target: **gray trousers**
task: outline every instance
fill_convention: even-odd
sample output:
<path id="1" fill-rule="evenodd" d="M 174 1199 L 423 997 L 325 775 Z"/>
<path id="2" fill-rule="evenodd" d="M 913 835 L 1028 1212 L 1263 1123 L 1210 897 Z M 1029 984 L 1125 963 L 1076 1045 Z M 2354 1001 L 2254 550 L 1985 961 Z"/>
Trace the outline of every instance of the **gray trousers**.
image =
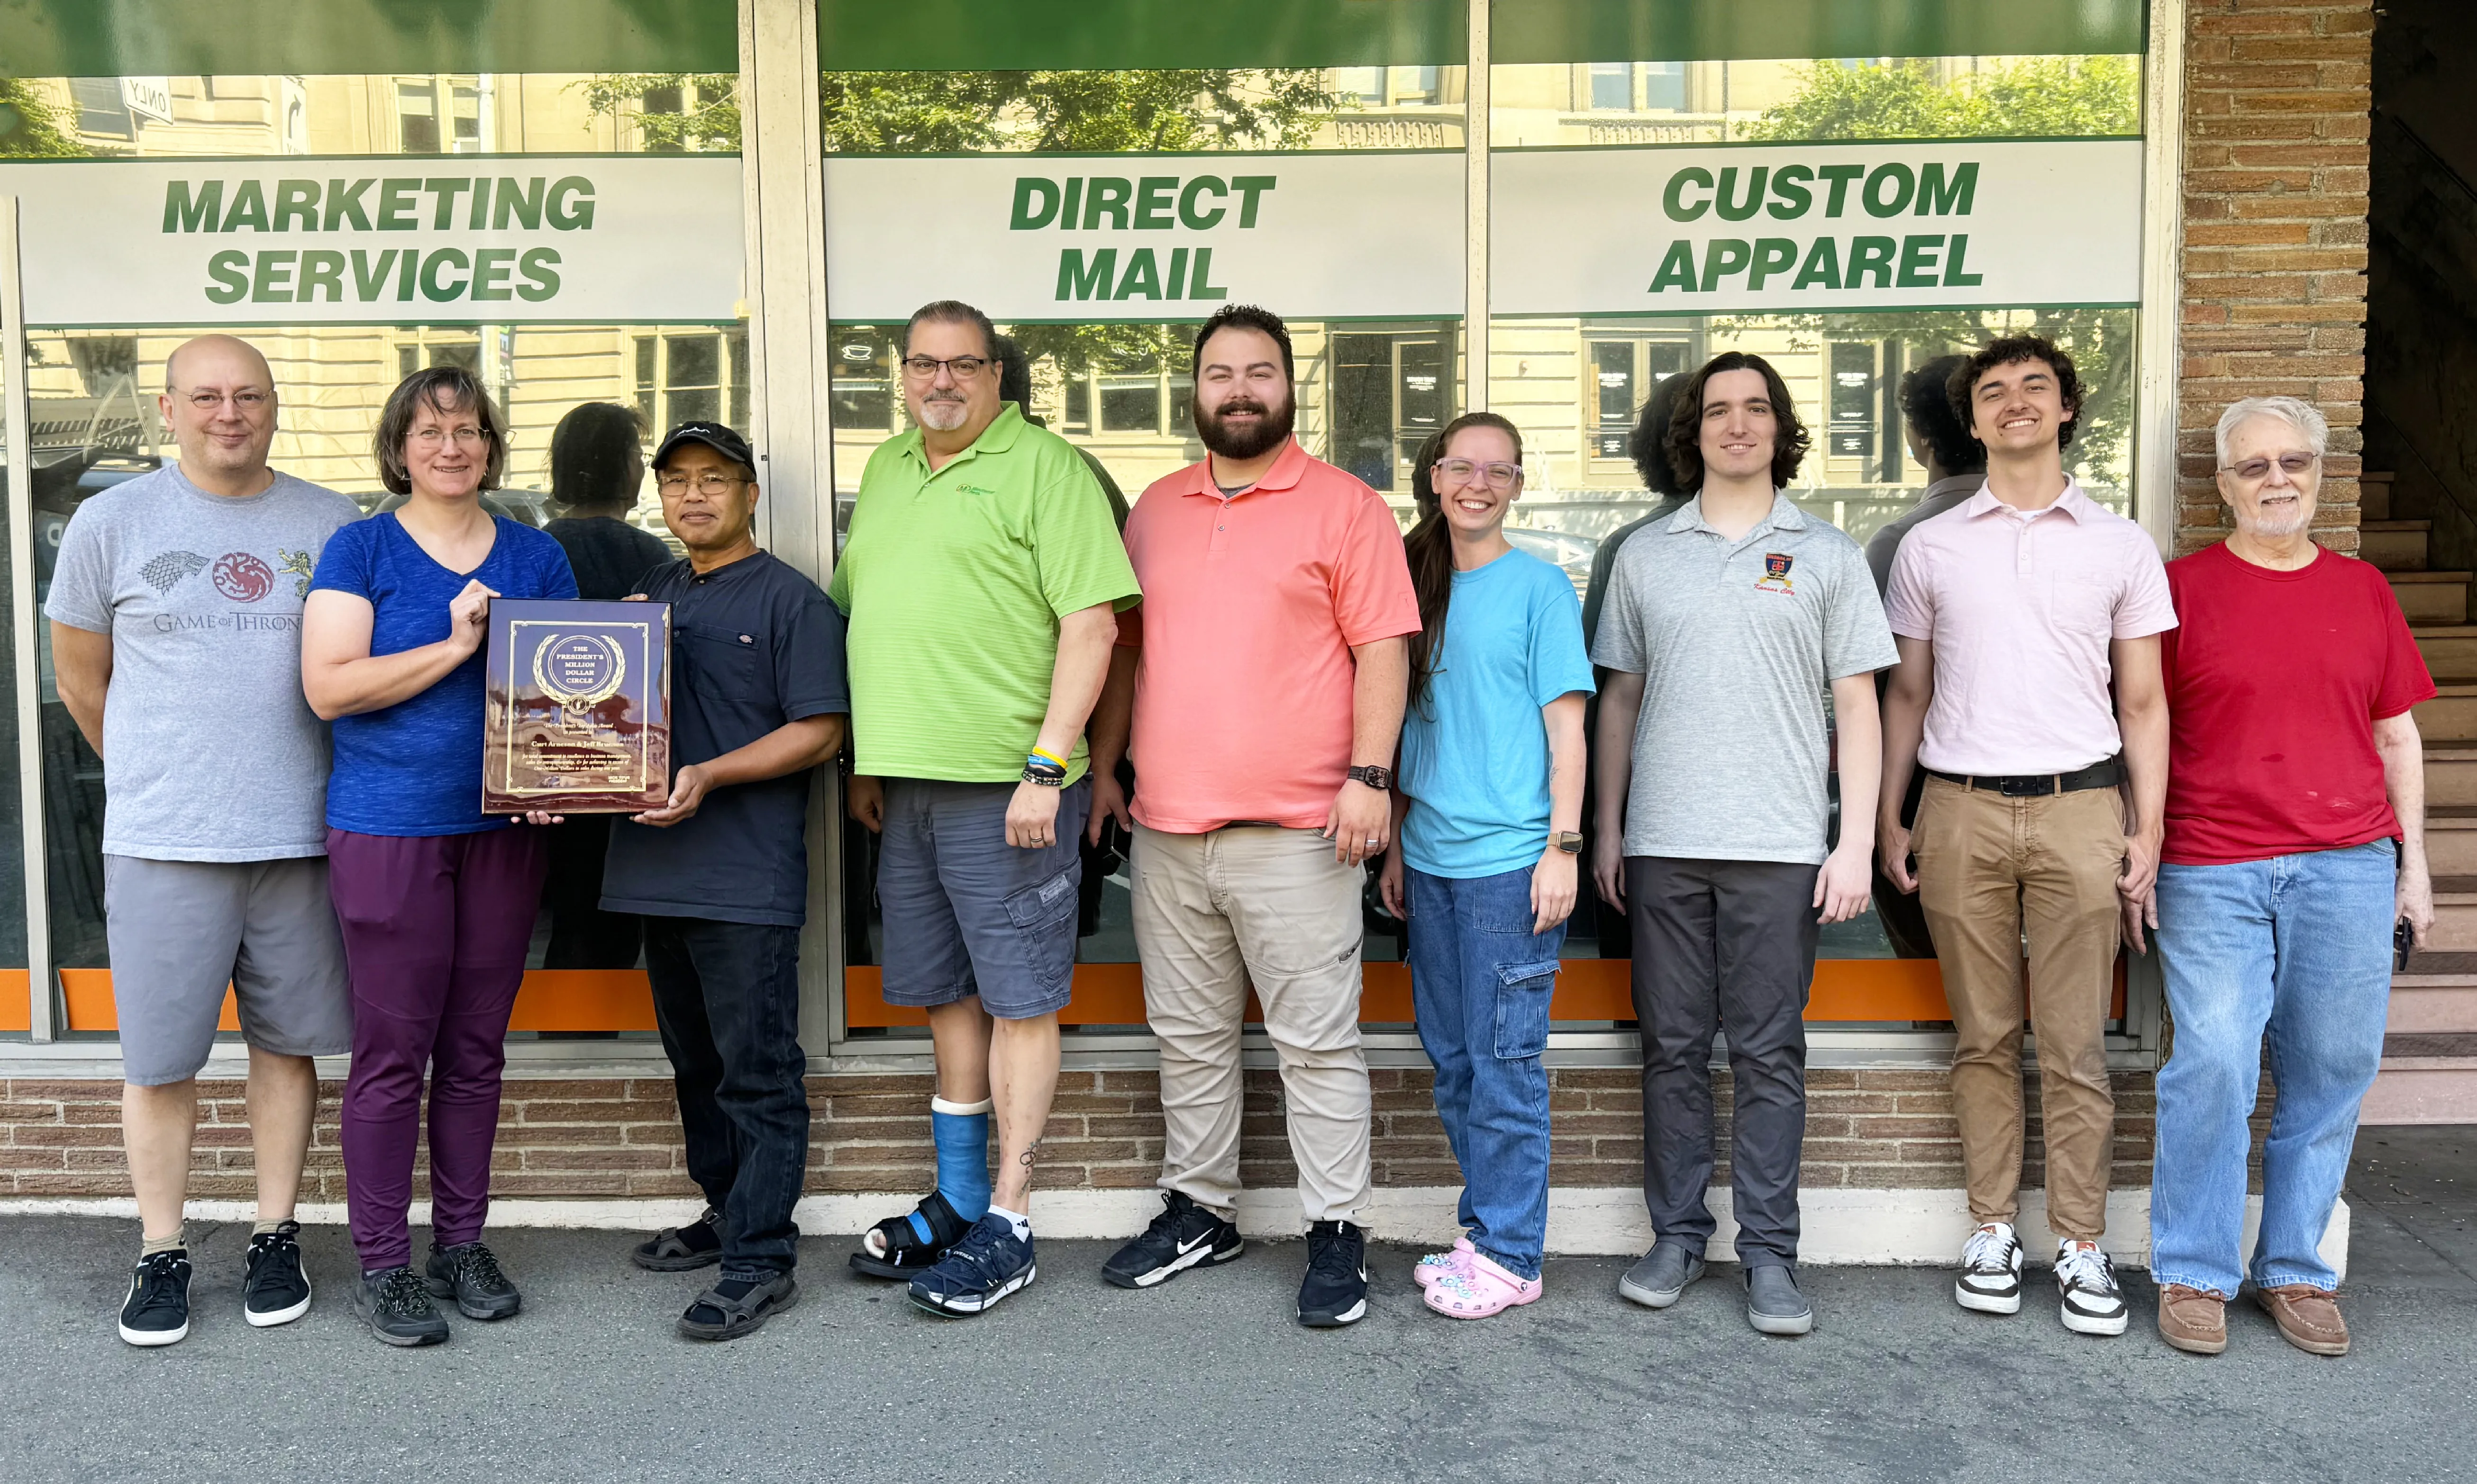
<path id="1" fill-rule="evenodd" d="M 1626 859 L 1626 888 L 1633 936 L 1632 989 L 1642 1036 L 1645 1203 L 1658 1235 L 1702 1252 L 1717 1226 L 1704 1200 L 1715 1163 L 1710 1059 L 1715 1032 L 1725 1026 L 1733 1078 L 1732 1185 L 1738 1253 L 1747 1267 L 1794 1265 L 1799 1232 L 1798 1181 L 1805 1117 L 1803 1017 L 1817 950 L 1817 910 L 1811 904 L 1819 868 L 1811 865 L 1633 856 Z"/>

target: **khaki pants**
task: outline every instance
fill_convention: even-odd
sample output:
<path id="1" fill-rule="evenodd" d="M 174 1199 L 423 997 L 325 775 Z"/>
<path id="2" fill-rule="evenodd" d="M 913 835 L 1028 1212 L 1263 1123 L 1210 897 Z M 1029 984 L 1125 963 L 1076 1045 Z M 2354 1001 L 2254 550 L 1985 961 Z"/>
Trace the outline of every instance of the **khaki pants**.
<path id="1" fill-rule="evenodd" d="M 2038 1034 L 2049 1226 L 2065 1238 L 2094 1241 L 2103 1233 L 2114 1112 L 2104 1054 L 2104 1031 L 2121 929 L 2116 884 L 2123 863 L 2122 811 L 2116 789 L 2091 789 L 2039 798 L 2011 798 L 1929 778 L 1913 840 L 1924 914 L 1931 928 L 1958 1034 L 1951 1075 L 1971 1214 L 1977 1223 L 2015 1220 L 2024 1141 L 2020 1059 L 2025 1005 L 2020 943 L 2028 942 L 2028 1013 Z"/>
<path id="2" fill-rule="evenodd" d="M 1251 981 L 1279 1057 L 1300 1197 L 1307 1221 L 1356 1220 L 1370 1195 L 1370 1087 L 1359 1031 L 1363 872 L 1336 861 L 1333 843 L 1313 830 L 1236 826 L 1202 834 L 1172 834 L 1138 826 L 1132 853 L 1134 932 L 1143 973 L 1147 1016 L 1160 1047 L 1161 1098 L 1166 1128 L 1164 1170 L 1158 1183 L 1229 1217 L 1240 1192 L 1241 1029 Z"/>

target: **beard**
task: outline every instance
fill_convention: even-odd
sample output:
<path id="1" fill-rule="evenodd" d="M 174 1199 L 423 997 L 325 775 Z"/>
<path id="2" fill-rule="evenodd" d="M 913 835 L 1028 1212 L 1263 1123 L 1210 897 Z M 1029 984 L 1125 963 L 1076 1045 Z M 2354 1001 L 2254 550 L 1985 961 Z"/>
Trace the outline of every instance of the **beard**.
<path id="1" fill-rule="evenodd" d="M 970 413 L 968 401 L 960 396 L 952 398 L 924 397 L 918 412 L 918 420 L 926 427 L 941 432 L 952 431 L 961 427 L 968 420 Z"/>
<path id="2" fill-rule="evenodd" d="M 2305 531 L 2311 524 L 2312 514 L 2300 501 L 2289 507 L 2287 514 L 2269 518 L 2259 514 L 2249 519 L 2239 520 L 2237 524 L 2250 534 L 2258 538 L 2278 540 L 2293 536 Z"/>
<path id="3" fill-rule="evenodd" d="M 1279 408 L 1268 408 L 1252 396 L 1240 395 L 1222 404 L 1218 409 L 1208 410 L 1198 402 L 1192 408 L 1194 426 L 1200 439 L 1211 452 L 1233 460 L 1252 459 L 1282 444 L 1292 433 L 1295 410 L 1294 397 L 1286 396 Z M 1241 411 L 1260 414 L 1253 427 L 1230 427 L 1223 418 Z"/>

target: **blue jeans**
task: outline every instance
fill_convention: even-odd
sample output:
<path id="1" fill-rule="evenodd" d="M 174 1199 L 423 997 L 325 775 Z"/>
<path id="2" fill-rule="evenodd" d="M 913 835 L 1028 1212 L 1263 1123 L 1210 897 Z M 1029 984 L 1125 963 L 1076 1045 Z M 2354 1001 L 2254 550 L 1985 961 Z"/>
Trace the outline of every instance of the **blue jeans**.
<path id="1" fill-rule="evenodd" d="M 2217 867 L 2162 865 L 2158 881 L 2158 943 L 2174 1026 L 2171 1056 L 2159 1075 L 2152 1214 L 2154 1280 L 2234 1297 L 2243 1276 L 2262 1286 L 2303 1284 L 2333 1291 L 2338 1278 L 2318 1253 L 2351 1154 L 2360 1105 L 2380 1066 L 2390 985 L 2396 857 L 2391 840 Z M 2249 1275 L 2239 1264 L 2248 1155 L 2265 1027 L 2276 1100 L 2263 1156 L 2264 1212 Z"/>
<path id="2" fill-rule="evenodd" d="M 1435 1066 L 1435 1102 L 1465 1181 L 1458 1216 L 1475 1249 L 1521 1278 L 1539 1278 L 1545 1235 L 1550 1144 L 1548 1077 L 1542 1059 L 1564 924 L 1534 935 L 1530 869 L 1470 879 L 1440 878 L 1408 868 L 1409 952 L 1416 1024 L 1423 1047 Z"/>

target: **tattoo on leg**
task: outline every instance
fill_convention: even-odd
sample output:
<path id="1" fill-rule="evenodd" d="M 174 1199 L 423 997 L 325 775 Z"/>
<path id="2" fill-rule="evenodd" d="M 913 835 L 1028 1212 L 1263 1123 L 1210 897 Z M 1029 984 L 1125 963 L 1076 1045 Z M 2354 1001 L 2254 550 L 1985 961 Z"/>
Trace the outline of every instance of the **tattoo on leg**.
<path id="1" fill-rule="evenodd" d="M 1037 1138 L 1025 1150 L 1019 1157 L 1019 1164 L 1028 1171 L 1035 1165 L 1037 1152 L 1042 1141 Z"/>

